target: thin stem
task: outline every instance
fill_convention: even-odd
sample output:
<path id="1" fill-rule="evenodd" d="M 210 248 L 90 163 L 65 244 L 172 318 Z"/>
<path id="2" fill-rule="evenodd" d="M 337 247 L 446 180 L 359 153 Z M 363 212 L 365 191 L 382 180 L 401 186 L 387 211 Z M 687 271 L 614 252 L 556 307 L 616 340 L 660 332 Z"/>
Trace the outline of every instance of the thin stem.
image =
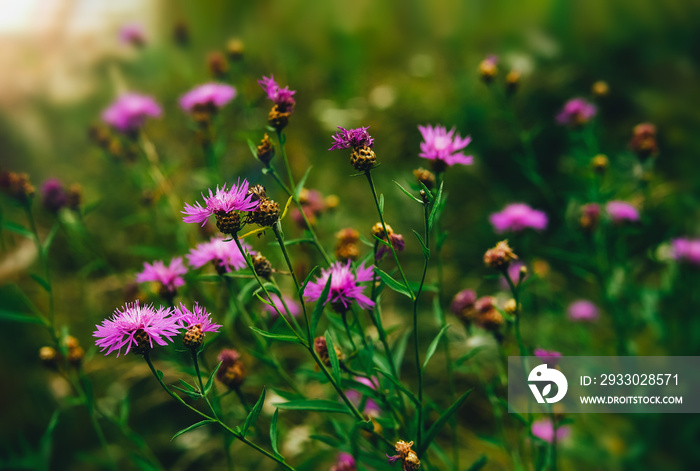
<path id="1" fill-rule="evenodd" d="M 209 399 L 205 393 L 204 387 L 198 361 L 198 352 L 196 348 L 190 348 L 191 354 L 197 377 L 200 388 L 201 395 L 202 395 L 213 414 L 216 419 L 218 419 L 217 413 L 214 408 Z"/>
<path id="2" fill-rule="evenodd" d="M 356 345 L 352 337 L 352 333 L 350 329 L 350 327 L 347 321 L 347 312 L 344 312 L 340 314 L 345 328 L 346 334 L 348 338 L 350 341 L 353 351 L 356 351 L 357 349 Z"/>
<path id="3" fill-rule="evenodd" d="M 283 159 L 284 164 L 286 168 L 288 176 L 290 188 L 294 189 L 296 187 L 288 160 L 285 146 L 285 142 L 283 139 L 283 135 L 281 129 L 276 129 L 277 137 Z"/>

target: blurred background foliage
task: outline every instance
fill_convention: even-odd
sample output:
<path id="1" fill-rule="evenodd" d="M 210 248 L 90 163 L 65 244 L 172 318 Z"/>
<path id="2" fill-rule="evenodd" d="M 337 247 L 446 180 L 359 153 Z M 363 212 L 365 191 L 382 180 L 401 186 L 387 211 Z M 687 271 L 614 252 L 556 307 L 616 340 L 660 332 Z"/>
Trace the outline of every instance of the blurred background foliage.
<path id="1" fill-rule="evenodd" d="M 113 160 L 88 139 L 88 130 L 119 91 L 130 90 L 153 95 L 165 110 L 162 118 L 148 122 L 145 132 L 155 145 L 178 204 L 195 199 L 209 184 L 244 177 L 274 186 L 250 154 L 246 140 L 260 141 L 265 130 L 268 104 L 256 80 L 268 74 L 297 92 L 297 107 L 286 133 L 289 157 L 297 179 L 313 164 L 307 186 L 341 198 L 338 209 L 319 220 L 318 233 L 330 250 L 336 229 L 353 226 L 366 236 L 377 215 L 365 183 L 356 177 L 343 152 L 327 152 L 335 127 L 369 126 L 381 166 L 373 173 L 386 201 L 387 222 L 406 237 L 408 248 L 402 259 L 412 274 L 420 270 L 420 248 L 409 232 L 421 226 L 421 215 L 390 182 L 411 183 L 411 170 L 420 166 L 418 124 L 444 124 L 472 137 L 473 166 L 449 168 L 445 183 L 450 198 L 442 224 L 451 234 L 445 247 L 447 296 L 467 286 L 489 295 L 500 288 L 496 281 L 483 278 L 482 253 L 497 241 L 487 216 L 518 200 L 547 212 L 551 222 L 547 232 L 521 234 L 510 241 L 525 263 L 547 262 L 525 301 L 524 334 L 529 345 L 555 349 L 567 354 L 615 354 L 612 327 L 605 315 L 597 325 L 573 329 L 565 317 L 565 306 L 576 298 L 601 299 L 600 287 L 557 252 L 584 253 L 572 208 L 585 202 L 590 172 L 571 151 L 571 137 L 553 118 L 569 97 L 590 97 L 592 83 L 602 79 L 610 85 L 609 95 L 595 99 L 600 111 L 593 126 L 599 147 L 611 160 L 610 194 L 617 199 L 640 200 L 638 165 L 627 148 L 633 126 L 646 120 L 657 124 L 661 151 L 644 200 L 643 224 L 625 234 L 624 250 L 635 267 L 622 282 L 636 293 L 628 307 L 633 316 L 649 320 L 633 334 L 638 355 L 700 355 L 700 324 L 696 318 L 698 274 L 683 266 L 680 276 L 663 260 L 663 246 L 671 237 L 698 234 L 700 100 L 700 2 L 647 0 L 405 1 L 128 1 L 118 6 L 101 1 L 25 2 L 33 9 L 11 15 L 12 1 L 0 3 L 21 26 L 1 21 L 0 162 L 5 169 L 28 172 L 36 187 L 49 176 L 84 186 L 85 228 L 66 215 L 51 252 L 58 317 L 87 348 L 94 325 L 123 303 L 124 289 L 144 262 L 183 254 L 203 236 L 174 217 L 166 199 L 155 196 L 145 165 Z M 561 469 L 686 469 L 699 461 L 700 422 L 693 416 L 610 416 L 576 416 L 576 433 L 562 454 Z M 0 456 L 19 456 L 36 449 L 58 402 L 68 386 L 38 366 L 37 350 L 49 340 L 31 324 L 3 324 Z M 144 436 L 168 470 L 216 466 L 223 457 L 209 454 L 205 435 L 169 443 L 172 432 L 188 424 L 147 375 L 146 367 L 132 358 L 104 359 L 91 348 L 85 365 L 99 396 L 115 402 L 131 396 L 131 428 Z M 224 50 L 233 37 L 244 44 L 243 59 L 231 62 L 227 80 L 238 89 L 238 97 L 220 115 L 224 174 L 215 180 L 202 168 L 203 157 L 189 119 L 179 108 L 176 99 L 193 86 L 211 80 L 206 56 Z M 77 408 L 62 414 L 55 433 L 51 469 L 96 469 L 89 452 L 99 447 L 86 419 Z M 22 239 L 4 231 L 0 301 L 6 309 L 21 305 L 16 285 L 41 308 L 45 295 L 28 276 L 33 259 Z M 487 469 L 509 469 L 508 458 L 488 439 L 495 434 L 489 403 L 476 397 L 459 414 L 466 458 L 489 454 Z M 550 192 L 525 179 L 517 160 L 523 157 L 520 142 L 504 108 L 510 106 L 532 137 L 538 169 Z M 148 39 L 141 49 L 118 43 L 117 29 L 128 20 L 143 23 Z M 499 55 L 499 76 L 490 87 L 480 81 L 476 67 L 489 53 Z M 506 103 L 501 95 L 506 72 L 518 69 L 522 75 L 517 93 Z M 404 301 L 389 294 L 385 312 L 390 324 L 403 322 Z M 26 223 L 20 209 L 3 203 L 2 219 Z M 427 390 L 439 397 L 441 367 L 437 366 Z M 321 453 L 308 469 L 321 469 L 333 459 Z M 40 232 L 48 233 L 53 217 L 39 214 Z M 179 26 L 189 32 L 186 44 L 175 40 L 173 30 Z M 263 379 L 251 377 L 249 395 L 256 396 Z M 298 248 L 295 255 L 308 270 L 314 263 Z M 459 375 L 460 389 L 475 382 L 474 375 Z M 286 421 L 286 434 L 309 434 Z M 427 327 L 421 338 L 427 344 L 438 328 Z M 302 234 L 287 220 L 285 228 L 291 238 Z M 252 242 L 265 253 L 269 239 Z"/>

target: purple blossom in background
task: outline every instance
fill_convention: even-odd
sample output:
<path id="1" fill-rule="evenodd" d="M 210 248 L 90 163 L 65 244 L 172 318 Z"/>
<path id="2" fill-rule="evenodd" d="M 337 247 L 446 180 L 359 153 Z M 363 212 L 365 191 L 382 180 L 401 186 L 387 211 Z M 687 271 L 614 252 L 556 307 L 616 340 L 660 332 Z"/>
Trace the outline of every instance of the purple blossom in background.
<path id="1" fill-rule="evenodd" d="M 537 437 L 549 443 L 553 442 L 554 436 L 554 427 L 552 421 L 549 419 L 541 419 L 532 423 L 532 434 Z M 569 426 L 562 426 L 557 428 L 556 435 L 557 441 L 563 440 L 569 437 L 571 431 Z"/>
<path id="2" fill-rule="evenodd" d="M 187 269 L 184 265 L 182 256 L 171 259 L 170 265 L 166 266 L 163 261 L 156 261 L 152 264 L 144 263 L 144 270 L 137 274 L 136 281 L 140 283 L 147 282 L 159 282 L 167 292 L 174 293 L 178 287 L 183 286 L 185 283 L 181 275 L 187 274 Z"/>
<path id="3" fill-rule="evenodd" d="M 245 259 L 234 242 L 227 242 L 222 238 L 213 237 L 210 241 L 202 243 L 193 248 L 187 256 L 188 261 L 191 266 L 195 268 L 199 268 L 213 261 L 217 268 L 221 267 L 225 272 L 229 272 L 242 269 L 246 267 L 246 263 Z M 244 241 L 240 241 L 243 248 L 253 254 L 252 248 Z"/>
<path id="4" fill-rule="evenodd" d="M 278 311 L 286 315 L 285 303 L 290 313 L 293 317 L 297 317 L 301 312 L 301 307 L 299 303 L 288 297 L 283 296 L 284 304 L 278 295 L 271 293 L 270 295 L 275 307 L 265 304 L 264 303 L 263 310 L 268 313 L 271 319 L 275 319 L 279 316 Z M 276 311 L 275 306 L 277 309 Z"/>
<path id="5" fill-rule="evenodd" d="M 597 320 L 599 316 L 599 311 L 597 307 L 593 302 L 586 300 L 577 300 L 569 305 L 567 311 L 568 317 L 571 321 L 578 322 L 593 322 Z"/>
<path id="6" fill-rule="evenodd" d="M 471 289 L 464 289 L 456 294 L 453 299 L 450 308 L 451 312 L 458 316 L 466 309 L 472 309 L 477 299 L 477 295 L 475 291 Z"/>
<path id="7" fill-rule="evenodd" d="M 316 281 L 307 283 L 304 293 L 306 300 L 311 301 L 315 301 L 319 299 L 330 276 L 332 280 L 329 293 L 327 300 L 320 300 L 325 304 L 330 302 L 338 307 L 342 306 L 343 309 L 348 309 L 352 302 L 356 301 L 361 308 L 366 309 L 374 306 L 374 302 L 363 294 L 364 287 L 357 284 L 360 282 L 372 281 L 373 267 L 365 267 L 363 262 L 356 270 L 356 275 L 352 272 L 350 260 L 345 264 L 339 262 L 335 262 L 327 269 L 323 269 L 320 276 Z"/>
<path id="8" fill-rule="evenodd" d="M 515 261 L 510 264 L 508 268 L 508 273 L 513 283 L 517 286 L 520 279 L 520 271 L 521 267 L 526 267 L 525 263 L 519 261 Z M 504 275 L 500 279 L 500 285 L 502 289 L 507 291 L 511 289 Z M 527 273 L 523 279 L 527 279 Z"/>
<path id="9" fill-rule="evenodd" d="M 547 226 L 548 220 L 546 214 L 541 211 L 533 209 L 525 203 L 515 203 L 507 206 L 500 212 L 492 214 L 489 219 L 494 228 L 497 233 L 502 233 L 507 231 L 518 232 L 529 227 L 536 230 L 544 230 Z"/>
<path id="10" fill-rule="evenodd" d="M 381 409 L 375 401 L 371 399 L 367 399 L 363 410 L 363 414 L 373 417 L 379 416 Z M 348 398 L 357 408 L 361 403 L 363 394 L 359 391 L 353 389 L 349 389 L 345 392 Z M 376 389 L 375 384 L 368 378 L 356 376 L 353 379 L 359 383 L 363 384 L 372 389 Z"/>
<path id="11" fill-rule="evenodd" d="M 178 335 L 180 327 L 170 308 L 161 307 L 156 310 L 153 305 L 140 306 L 138 301 L 116 310 L 111 318 L 104 320 L 101 325 L 96 325 L 97 330 L 92 334 L 99 339 L 94 343 L 103 350 L 107 350 L 105 356 L 116 350 L 119 357 L 122 347 L 126 346 L 127 355 L 132 347 L 144 347 L 139 342 L 147 343 L 152 349 L 154 340 L 158 345 L 165 346 L 174 336 Z"/>
<path id="12" fill-rule="evenodd" d="M 272 74 L 269 78 L 264 76 L 258 82 L 266 93 L 269 99 L 285 111 L 292 111 L 296 103 L 293 96 L 297 92 L 291 90 L 287 87 L 281 88 L 274 79 Z"/>
<path id="13" fill-rule="evenodd" d="M 42 183 L 40 191 L 41 191 L 42 203 L 45 208 L 51 212 L 56 213 L 67 204 L 67 195 L 60 180 L 56 178 L 50 178 Z"/>
<path id="14" fill-rule="evenodd" d="M 403 252 L 405 249 L 405 242 L 403 236 L 395 233 L 392 233 L 388 235 L 389 242 L 396 252 Z M 383 244 L 379 244 L 375 257 L 375 261 L 379 261 L 387 254 L 391 253 L 391 249 L 387 246 Z"/>
<path id="15" fill-rule="evenodd" d="M 197 107 L 210 107 L 221 108 L 231 101 L 236 95 L 236 89 L 229 85 L 218 83 L 208 83 L 199 86 L 191 90 L 182 96 L 179 101 L 181 108 L 187 112 L 190 112 Z"/>
<path id="16" fill-rule="evenodd" d="M 469 165 L 473 164 L 473 156 L 467 156 L 459 150 L 465 148 L 471 141 L 470 135 L 462 139 L 458 132 L 455 136 L 456 128 L 454 127 L 448 132 L 444 126 L 420 126 L 419 124 L 418 128 L 423 137 L 423 142 L 420 143 L 421 152 L 420 157 L 440 162 L 448 166 L 456 164 Z"/>
<path id="17" fill-rule="evenodd" d="M 215 194 L 209 188 L 209 197 L 202 195 L 205 201 L 204 207 L 198 202 L 194 205 L 185 204 L 184 211 L 180 211 L 187 216 L 183 217 L 184 222 L 191 223 L 200 223 L 203 227 L 210 216 L 216 213 L 229 213 L 235 211 L 252 211 L 256 209 L 261 202 L 258 200 L 253 200 L 254 195 L 247 195 L 249 184 L 245 178 L 241 184 L 240 179 L 236 185 L 232 185 L 230 189 L 226 191 L 226 183 L 221 189 L 217 186 Z"/>
<path id="18" fill-rule="evenodd" d="M 535 356 L 542 359 L 542 362 L 547 364 L 548 366 L 553 367 L 556 365 L 559 359 L 563 355 L 559 352 L 555 351 L 550 351 L 538 348 L 533 351 Z"/>
<path id="19" fill-rule="evenodd" d="M 357 471 L 356 463 L 353 457 L 348 453 L 342 452 L 338 454 L 335 466 L 331 467 L 330 471 Z"/>
<path id="20" fill-rule="evenodd" d="M 556 118 L 557 124 L 574 127 L 583 125 L 590 121 L 595 116 L 597 112 L 596 106 L 588 102 L 582 98 L 574 98 L 568 101 L 567 101 L 561 111 L 557 114 Z"/>
<path id="21" fill-rule="evenodd" d="M 365 147 L 373 147 L 374 143 L 374 140 L 367 131 L 370 126 L 363 127 L 347 130 L 338 126 L 339 131 L 331 137 L 335 142 L 329 150 L 330 151 L 341 149 L 353 149 Z"/>
<path id="22" fill-rule="evenodd" d="M 127 23 L 122 26 L 119 31 L 119 39 L 123 44 L 127 44 L 137 46 L 143 46 L 146 42 L 146 36 L 144 28 L 140 23 Z"/>
<path id="23" fill-rule="evenodd" d="M 191 312 L 182 302 L 179 307 L 175 307 L 174 311 L 174 315 L 180 328 L 187 329 L 193 326 L 198 325 L 202 332 L 217 332 L 222 326 L 214 323 L 204 307 L 202 307 L 197 303 L 195 303 Z"/>
<path id="24" fill-rule="evenodd" d="M 621 223 L 627 221 L 634 222 L 640 219 L 639 211 L 632 205 L 623 201 L 609 201 L 606 206 L 606 210 L 614 223 Z"/>
<path id="25" fill-rule="evenodd" d="M 686 262 L 697 265 L 700 265 L 700 239 L 679 238 L 671 240 L 671 256 L 676 260 L 682 262 Z"/>
<path id="26" fill-rule="evenodd" d="M 120 96 L 103 112 L 102 118 L 107 124 L 124 133 L 130 133 L 136 131 L 142 127 L 146 118 L 151 117 L 155 118 L 161 116 L 162 110 L 152 97 L 133 93 L 128 93 Z"/>

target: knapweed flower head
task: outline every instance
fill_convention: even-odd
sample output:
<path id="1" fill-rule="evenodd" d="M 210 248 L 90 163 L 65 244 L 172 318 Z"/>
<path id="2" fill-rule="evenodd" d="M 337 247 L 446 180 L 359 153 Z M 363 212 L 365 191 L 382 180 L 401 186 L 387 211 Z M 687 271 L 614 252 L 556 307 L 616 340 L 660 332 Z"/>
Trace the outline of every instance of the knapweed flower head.
<path id="1" fill-rule="evenodd" d="M 247 376 L 247 370 L 242 360 L 240 355 L 236 350 L 230 349 L 223 349 L 219 354 L 217 358 L 221 365 L 216 374 L 216 379 L 231 389 L 237 389 L 243 383 Z"/>
<path id="2" fill-rule="evenodd" d="M 486 251 L 483 258 L 486 267 L 502 270 L 506 270 L 511 263 L 519 258 L 513 251 L 509 245 L 507 240 L 504 240 L 497 243 L 496 246 Z"/>
<path id="3" fill-rule="evenodd" d="M 25 203 L 34 196 L 35 190 L 34 186 L 31 184 L 28 173 L 19 173 L 3 170 L 0 170 L 0 190 L 20 202 Z"/>
<path id="4" fill-rule="evenodd" d="M 400 439 L 395 445 L 396 454 L 392 456 L 386 455 L 389 463 L 393 465 L 397 461 L 401 461 L 403 471 L 413 471 L 420 468 L 420 461 L 416 452 L 411 449 L 413 442 L 406 442 Z"/>
<path id="5" fill-rule="evenodd" d="M 322 270 L 321 276 L 314 281 L 308 283 L 304 291 L 304 298 L 309 301 L 319 301 L 325 304 L 330 302 L 335 309 L 342 312 L 347 311 L 353 302 L 357 302 L 361 308 L 366 309 L 374 306 L 374 302 L 363 293 L 364 287 L 357 283 L 372 281 L 373 267 L 365 267 L 363 262 L 353 273 L 351 262 L 346 263 L 335 262 L 328 268 Z M 330 290 L 327 299 L 323 300 L 319 299 L 330 276 L 331 280 Z"/>
<path id="6" fill-rule="evenodd" d="M 465 289 L 455 294 L 450 306 L 450 311 L 458 317 L 462 317 L 464 312 L 473 310 L 477 295 L 475 291 L 471 289 Z"/>
<path id="7" fill-rule="evenodd" d="M 463 138 L 456 131 L 455 126 L 448 132 L 444 126 L 420 126 L 419 124 L 418 128 L 424 138 L 420 145 L 421 150 L 419 157 L 425 158 L 431 160 L 436 171 L 438 172 L 443 171 L 446 167 L 456 165 L 454 164 L 471 165 L 473 162 L 473 156 L 467 156 L 461 150 L 467 146 L 471 140 L 470 136 Z"/>
<path id="8" fill-rule="evenodd" d="M 373 148 L 374 144 L 374 140 L 367 131 L 370 126 L 351 129 L 345 129 L 341 127 L 337 128 L 341 130 L 331 137 L 335 141 L 329 150 L 330 151 L 344 149 L 357 149 L 365 147 Z"/>
<path id="9" fill-rule="evenodd" d="M 379 244 L 375 257 L 375 261 L 379 261 L 386 255 L 390 253 L 392 247 L 395 252 L 403 252 L 405 249 L 405 242 L 403 236 L 394 232 L 391 226 L 382 224 L 381 222 L 378 222 L 372 227 L 371 234 L 385 241 L 391 245 L 391 249 L 388 245 L 383 244 Z M 384 226 L 386 226 L 386 233 L 385 235 Z"/>
<path id="10" fill-rule="evenodd" d="M 162 112 L 161 108 L 152 97 L 133 93 L 128 93 L 120 96 L 103 112 L 102 119 L 108 124 L 122 133 L 132 133 L 140 129 L 143 125 L 147 117 L 151 117 L 155 118 L 160 117 Z"/>
<path id="11" fill-rule="evenodd" d="M 581 215 L 579 221 L 581 228 L 585 230 L 590 230 L 594 229 L 597 225 L 600 218 L 601 209 L 599 205 L 595 203 L 590 203 L 582 206 L 581 209 Z"/>
<path id="12" fill-rule="evenodd" d="M 549 443 L 553 442 L 554 438 L 554 427 L 552 421 L 549 419 L 541 419 L 532 423 L 531 431 L 533 435 Z M 569 426 L 559 426 L 556 431 L 556 436 L 558 442 L 569 437 L 571 431 Z"/>
<path id="13" fill-rule="evenodd" d="M 331 467 L 330 471 L 357 471 L 356 463 L 352 455 L 348 453 L 342 452 L 338 454 L 337 459 L 335 465 Z"/>
<path id="14" fill-rule="evenodd" d="M 153 343 L 164 346 L 178 334 L 181 327 L 178 323 L 178 319 L 172 315 L 170 308 L 160 307 L 156 309 L 153 305 L 140 305 L 138 301 L 132 304 L 127 304 L 116 310 L 111 318 L 104 320 L 101 325 L 96 325 L 97 330 L 92 335 L 97 338 L 95 343 L 107 355 L 116 350 L 118 356 L 125 345 L 127 355 L 133 347 L 134 352 L 140 354 L 147 354 L 153 347 Z"/>
<path id="15" fill-rule="evenodd" d="M 498 57 L 495 55 L 488 55 L 479 65 L 478 70 L 480 78 L 487 84 L 491 83 L 496 76 L 498 72 L 497 63 L 498 65 Z"/>
<path id="16" fill-rule="evenodd" d="M 547 350 L 540 348 L 534 349 L 534 355 L 539 358 L 540 358 L 543 363 L 545 363 L 551 367 L 554 367 L 558 363 L 559 359 L 562 355 L 560 352 Z"/>
<path id="17" fill-rule="evenodd" d="M 331 362 L 326 338 L 322 336 L 314 338 L 314 350 L 323 364 L 329 367 L 331 366 Z M 341 350 L 337 345 L 334 345 L 334 349 L 337 359 L 342 362 L 344 357 Z"/>
<path id="18" fill-rule="evenodd" d="M 651 156 L 658 154 L 659 150 L 656 138 L 656 126 L 651 123 L 643 123 L 636 125 L 633 129 L 633 136 L 629 144 L 630 149 L 636 153 L 640 158 L 645 159 Z"/>
<path id="19" fill-rule="evenodd" d="M 198 201 L 195 205 L 185 204 L 183 221 L 189 223 L 200 223 L 203 227 L 210 216 L 215 215 L 217 222 L 217 226 L 222 233 L 233 235 L 243 226 L 238 211 L 249 212 L 255 210 L 260 204 L 259 200 L 254 199 L 252 194 L 248 194 L 249 184 L 245 178 L 241 184 L 240 179 L 237 184 L 233 185 L 227 190 L 226 184 L 221 188 L 217 187 L 214 193 L 210 188 L 208 198 L 202 194 L 205 203 L 203 207 Z"/>
<path id="20" fill-rule="evenodd" d="M 548 220 L 547 215 L 543 212 L 532 208 L 526 204 L 522 203 L 515 203 L 506 206 L 502 211 L 492 214 L 489 219 L 496 232 L 501 233 L 508 231 L 517 232 L 530 228 L 537 230 L 544 230 L 547 226 Z"/>
<path id="21" fill-rule="evenodd" d="M 191 310 L 181 303 L 174 311 L 174 315 L 177 319 L 178 324 L 181 328 L 186 330 L 183 340 L 185 347 L 192 348 L 196 348 L 201 345 L 206 332 L 217 332 L 222 326 L 214 323 L 205 308 L 196 303 Z"/>
<path id="22" fill-rule="evenodd" d="M 294 97 L 296 91 L 291 90 L 287 87 L 281 88 L 274 79 L 272 73 L 269 78 L 264 76 L 258 82 L 267 95 L 269 99 L 275 103 L 279 107 L 281 111 L 292 111 L 296 103 Z"/>
<path id="23" fill-rule="evenodd" d="M 215 110 L 221 108 L 231 101 L 236 95 L 236 89 L 230 85 L 219 83 L 208 83 L 194 88 L 185 94 L 180 98 L 179 103 L 182 109 L 187 112 L 192 112 L 198 110 Z"/>
<path id="24" fill-rule="evenodd" d="M 210 241 L 202 243 L 191 249 L 187 257 L 190 267 L 199 268 L 209 263 L 213 263 L 220 274 L 242 269 L 246 267 L 246 262 L 244 256 L 240 251 L 235 243 L 220 238 L 214 237 Z M 242 247 L 247 251 L 252 252 L 252 248 L 244 241 L 241 240 Z"/>
<path id="25" fill-rule="evenodd" d="M 611 201 L 606 204 L 606 210 L 614 223 L 618 224 L 626 221 L 633 222 L 639 221 L 640 217 L 639 211 L 632 204 L 622 201 Z"/>
<path id="26" fill-rule="evenodd" d="M 121 43 L 140 47 L 146 44 L 146 36 L 144 28 L 141 23 L 125 23 L 120 29 L 118 36 Z"/>
<path id="27" fill-rule="evenodd" d="M 574 322 L 593 322 L 597 320 L 599 316 L 599 311 L 597 306 L 591 301 L 582 299 L 572 302 L 569 306 L 567 310 L 568 319 Z"/>
<path id="28" fill-rule="evenodd" d="M 40 189 L 42 199 L 42 203 L 45 208 L 52 213 L 56 213 L 67 204 L 68 198 L 61 181 L 56 178 L 50 178 L 43 182 Z"/>
<path id="29" fill-rule="evenodd" d="M 557 124 L 573 127 L 578 127 L 587 123 L 596 115 L 597 111 L 596 106 L 588 102 L 582 98 L 573 98 L 565 103 L 561 111 L 557 114 L 556 118 Z"/>
<path id="30" fill-rule="evenodd" d="M 279 316 L 278 311 L 287 316 L 287 310 L 285 304 L 288 309 L 288 313 L 294 317 L 297 317 L 301 312 L 301 307 L 298 302 L 286 296 L 281 299 L 277 294 L 272 293 L 270 296 L 274 305 L 274 307 L 264 303 L 263 310 L 268 314 L 271 319 L 275 319 Z M 282 301 L 283 298 L 284 304 Z"/>
<path id="31" fill-rule="evenodd" d="M 467 318 L 467 322 L 472 321 L 479 327 L 492 332 L 496 332 L 506 321 L 496 307 L 495 297 L 487 296 L 483 296 L 475 301 L 473 310 L 470 314 L 471 318 Z"/>
<path id="32" fill-rule="evenodd" d="M 151 264 L 145 262 L 143 271 L 137 274 L 136 281 L 140 283 L 147 282 L 156 282 L 160 284 L 160 294 L 165 298 L 170 298 L 174 296 L 178 287 L 185 285 L 182 275 L 187 274 L 187 268 L 184 266 L 182 257 L 176 257 L 171 260 L 170 264 L 166 266 L 163 261 L 156 261 Z"/>
<path id="33" fill-rule="evenodd" d="M 678 238 L 671 240 L 671 257 L 680 262 L 685 262 L 696 265 L 700 265 L 700 239 Z"/>
<path id="34" fill-rule="evenodd" d="M 365 416 L 372 417 L 376 417 L 381 413 L 381 409 L 377 403 L 372 399 L 367 398 L 365 402 L 365 405 L 362 412 Z M 354 389 L 349 389 L 346 393 L 347 397 L 357 407 L 359 407 L 362 401 L 363 394 L 361 392 Z M 372 389 L 376 389 L 375 382 L 377 381 L 375 377 L 374 382 L 368 378 L 358 376 L 353 379 L 358 382 L 365 385 Z"/>

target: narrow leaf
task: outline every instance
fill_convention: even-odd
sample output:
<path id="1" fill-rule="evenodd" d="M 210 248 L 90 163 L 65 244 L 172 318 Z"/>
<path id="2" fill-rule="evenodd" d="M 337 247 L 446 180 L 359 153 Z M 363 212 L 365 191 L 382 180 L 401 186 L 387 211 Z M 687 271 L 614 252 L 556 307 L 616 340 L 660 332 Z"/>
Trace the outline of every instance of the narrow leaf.
<path id="1" fill-rule="evenodd" d="M 328 298 L 329 292 L 330 292 L 332 276 L 329 276 L 325 286 L 316 304 L 312 313 L 311 322 L 311 332 L 312 336 L 314 336 L 321 318 L 325 306 L 325 302 Z"/>
<path id="2" fill-rule="evenodd" d="M 280 334 L 264 331 L 255 327 L 251 326 L 250 325 L 250 329 L 256 333 L 264 337 L 280 341 L 298 343 L 302 343 L 299 337 L 295 336 Z"/>
<path id="3" fill-rule="evenodd" d="M 427 349 L 426 357 L 423 364 L 423 369 L 425 369 L 429 361 L 434 354 L 440 341 L 445 334 L 447 330 L 450 326 L 450 324 L 446 324 L 440 331 L 433 340 L 429 346 L 428 351 Z"/>
<path id="4" fill-rule="evenodd" d="M 29 275 L 33 280 L 37 282 L 47 293 L 51 293 L 51 287 L 47 280 L 36 274 L 33 273 Z"/>
<path id="5" fill-rule="evenodd" d="M 428 218 L 428 230 L 431 231 L 436 218 L 441 211 L 443 190 L 444 182 L 442 182 L 438 191 L 437 197 L 433 203 L 432 209 Z"/>
<path id="6" fill-rule="evenodd" d="M 283 410 L 294 410 L 307 411 L 350 414 L 350 413 L 346 405 L 342 403 L 329 400 L 318 399 L 314 400 L 305 400 L 291 401 L 284 403 L 275 403 L 274 405 Z"/>
<path id="7" fill-rule="evenodd" d="M 196 388 L 188 383 L 182 379 L 179 379 L 180 382 L 187 390 L 192 391 L 196 391 Z"/>
<path id="8" fill-rule="evenodd" d="M 312 168 L 311 165 L 306 171 L 304 175 L 297 185 L 294 192 L 294 199 L 297 200 L 300 198 L 300 194 L 304 187 L 306 181 L 309 175 Z"/>
<path id="9" fill-rule="evenodd" d="M 381 373 L 411 400 L 415 405 L 419 406 L 420 402 L 418 398 L 408 388 L 402 384 L 390 374 L 379 369 L 374 369 Z"/>
<path id="10" fill-rule="evenodd" d="M 290 196 L 287 201 L 285 205 L 284 209 L 279 219 L 281 221 L 286 215 L 292 202 L 294 197 Z M 281 234 L 281 227 L 282 226 L 278 225 L 280 232 Z"/>
<path id="11" fill-rule="evenodd" d="M 423 455 L 433 440 L 447 421 L 462 405 L 466 400 L 472 390 L 471 389 L 467 391 L 448 408 L 429 429 L 421 443 L 421 447 L 418 452 L 419 457 Z"/>
<path id="12" fill-rule="evenodd" d="M 183 388 L 173 385 L 170 387 L 181 392 L 187 396 L 193 399 L 200 399 L 202 396 L 199 392 L 187 390 Z"/>
<path id="13" fill-rule="evenodd" d="M 249 138 L 248 137 L 247 142 L 248 144 L 252 154 L 256 160 L 258 160 L 257 147 L 253 141 Z"/>
<path id="14" fill-rule="evenodd" d="M 425 242 L 423 238 L 417 231 L 413 230 L 413 232 L 416 236 L 417 237 L 422 248 L 424 258 L 429 261 L 431 254 L 430 249 L 427 247 Z"/>
<path id="15" fill-rule="evenodd" d="M 45 254 L 47 254 L 54 239 L 57 233 L 59 228 L 59 224 L 55 223 L 52 228 L 49 234 L 44 241 L 42 245 L 42 249 Z"/>
<path id="16" fill-rule="evenodd" d="M 400 190 L 410 198 L 417 202 L 421 204 L 423 204 L 422 200 L 416 197 L 407 190 L 400 184 L 396 181 L 392 181 L 398 186 Z"/>
<path id="17" fill-rule="evenodd" d="M 30 238 L 34 238 L 34 234 L 31 231 L 20 225 L 9 221 L 2 221 L 2 227 L 3 229 L 25 237 Z"/>
<path id="18" fill-rule="evenodd" d="M 395 365 L 397 372 L 400 376 L 401 367 L 406 350 L 408 341 L 411 332 L 412 331 L 408 330 L 404 333 L 403 333 L 395 343 L 392 349 L 393 351 L 393 357 L 396 364 Z"/>
<path id="19" fill-rule="evenodd" d="M 271 445 L 273 452 L 277 457 L 281 457 L 280 453 L 279 453 L 277 444 L 278 440 L 278 431 L 277 426 L 279 411 L 279 409 L 275 409 L 272 419 L 270 427 L 270 433 Z"/>
<path id="20" fill-rule="evenodd" d="M 265 398 L 266 390 L 264 386 L 262 392 L 258 400 L 246 418 L 241 433 L 245 438 L 245 436 L 249 428 L 255 424 L 258 418 L 263 406 Z"/>
<path id="21" fill-rule="evenodd" d="M 337 385 L 340 383 L 340 369 L 339 362 L 333 341 L 330 334 L 326 329 L 325 336 L 329 358 L 331 364 L 332 370 L 332 374 Z"/>
<path id="22" fill-rule="evenodd" d="M 306 288 L 306 287 L 311 280 L 315 274 L 315 272 L 320 268 L 317 264 L 308 274 L 303 282 L 299 291 L 299 295 L 303 295 Z"/>
<path id="23" fill-rule="evenodd" d="M 177 432 L 171 439 L 171 441 L 181 435 L 197 428 L 211 424 L 216 422 L 215 420 L 207 419 L 196 423 L 192 425 Z"/>
<path id="24" fill-rule="evenodd" d="M 379 209 L 382 216 L 384 213 L 384 196 L 385 195 L 381 194 L 379 196 Z"/>
<path id="25" fill-rule="evenodd" d="M 48 325 L 48 323 L 45 319 L 37 317 L 27 314 L 3 310 L 0 310 L 0 322 L 4 321 L 11 322 L 29 323 L 43 325 Z"/>
<path id="26" fill-rule="evenodd" d="M 413 293 L 409 290 L 402 284 L 397 281 L 388 274 L 379 268 L 375 267 L 376 272 L 377 272 L 384 283 L 391 289 L 412 299 L 413 299 Z"/>
<path id="27" fill-rule="evenodd" d="M 478 471 L 482 469 L 487 463 L 488 459 L 485 455 L 481 455 L 480 458 L 475 461 L 472 465 L 472 466 L 467 469 L 467 471 Z"/>
<path id="28" fill-rule="evenodd" d="M 207 396 L 211 390 L 214 384 L 214 378 L 216 374 L 220 368 L 223 362 L 219 362 L 217 366 L 215 368 L 211 373 L 204 387 L 203 396 Z"/>

